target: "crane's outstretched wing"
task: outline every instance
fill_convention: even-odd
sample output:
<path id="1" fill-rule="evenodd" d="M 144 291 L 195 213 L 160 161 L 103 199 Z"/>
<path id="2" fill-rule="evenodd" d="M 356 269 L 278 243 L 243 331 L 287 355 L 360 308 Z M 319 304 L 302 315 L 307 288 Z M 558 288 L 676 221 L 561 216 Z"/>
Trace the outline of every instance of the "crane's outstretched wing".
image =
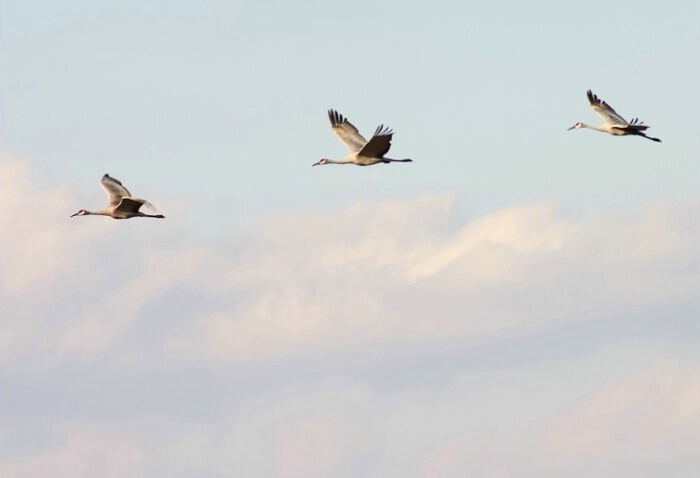
<path id="1" fill-rule="evenodd" d="M 123 197 L 120 202 L 117 208 L 119 210 L 129 212 L 138 212 L 140 207 L 144 206 L 153 211 L 156 212 L 156 208 L 152 204 L 147 201 L 140 199 L 129 197 Z"/>
<path id="2" fill-rule="evenodd" d="M 629 123 L 622 117 L 609 105 L 605 101 L 601 100 L 590 90 L 588 90 L 587 95 L 591 106 L 595 113 L 598 115 L 607 123 L 618 126 L 627 126 Z"/>
<path id="3" fill-rule="evenodd" d="M 366 139 L 360 134 L 356 127 L 344 118 L 341 114 L 330 108 L 328 115 L 334 132 L 338 138 L 346 147 L 350 153 L 355 153 L 362 149 L 367 143 Z"/>
<path id="4" fill-rule="evenodd" d="M 649 126 L 643 124 L 643 122 L 638 120 L 638 118 L 633 118 L 629 123 L 624 129 L 630 131 L 643 131 L 648 130 Z"/>
<path id="5" fill-rule="evenodd" d="M 101 185 L 107 194 L 109 199 L 109 204 L 115 206 L 119 204 L 124 197 L 131 197 L 131 193 L 124 187 L 120 181 L 105 174 L 101 180 Z"/>
<path id="6" fill-rule="evenodd" d="M 120 202 L 117 208 L 119 210 L 127 212 L 138 212 L 139 208 L 145 203 L 145 201 L 132 198 L 128 197 L 124 197 Z"/>
<path id="7" fill-rule="evenodd" d="M 359 151 L 358 155 L 361 156 L 381 158 L 390 150 L 393 131 L 381 124 L 376 130 L 373 136 L 367 144 Z"/>

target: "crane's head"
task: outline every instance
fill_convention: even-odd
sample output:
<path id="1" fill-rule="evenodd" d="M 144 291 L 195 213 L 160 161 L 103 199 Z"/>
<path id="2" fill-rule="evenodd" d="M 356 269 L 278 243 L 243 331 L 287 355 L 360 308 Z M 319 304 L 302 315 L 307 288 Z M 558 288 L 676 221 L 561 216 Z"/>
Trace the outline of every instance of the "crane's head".
<path id="1" fill-rule="evenodd" d="M 70 217 L 78 216 L 82 216 L 90 214 L 89 213 L 89 212 L 83 209 L 82 209 L 77 212 L 71 215 Z"/>
<path id="2" fill-rule="evenodd" d="M 328 160 L 326 158 L 322 158 L 316 163 L 311 166 L 314 166 L 319 165 L 323 165 L 328 163 Z"/>
<path id="3" fill-rule="evenodd" d="M 578 129 L 582 127 L 582 123 L 578 122 L 567 130 L 568 131 L 574 129 Z"/>

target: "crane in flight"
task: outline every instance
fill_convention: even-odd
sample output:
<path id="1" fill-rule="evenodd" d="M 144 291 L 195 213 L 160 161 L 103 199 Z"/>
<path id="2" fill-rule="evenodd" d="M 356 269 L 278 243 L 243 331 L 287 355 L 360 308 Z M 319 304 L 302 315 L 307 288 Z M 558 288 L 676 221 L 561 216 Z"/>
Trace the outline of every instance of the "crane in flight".
<path id="1" fill-rule="evenodd" d="M 92 212 L 82 209 L 70 216 L 102 215 L 111 217 L 115 219 L 126 219 L 136 217 L 165 218 L 163 215 L 151 215 L 138 211 L 141 206 L 145 206 L 155 211 L 155 208 L 145 200 L 132 197 L 131 193 L 124 187 L 120 181 L 105 174 L 99 182 L 107 194 L 109 201 L 108 206 L 101 210 L 96 212 Z"/>
<path id="2" fill-rule="evenodd" d="M 614 135 L 634 135 L 643 137 L 656 142 L 661 142 L 660 138 L 649 137 L 644 133 L 649 127 L 634 117 L 629 123 L 622 117 L 608 104 L 604 101 L 599 99 L 591 90 L 587 90 L 587 95 L 591 106 L 595 113 L 603 119 L 604 123 L 598 126 L 592 126 L 579 122 L 567 130 L 586 128 L 607 133 Z"/>
<path id="3" fill-rule="evenodd" d="M 380 163 L 403 162 L 412 162 L 412 159 L 391 159 L 383 157 L 391 148 L 391 140 L 393 135 L 393 131 L 381 125 L 376 129 L 372 138 L 368 141 L 359 133 L 358 129 L 339 113 L 332 109 L 327 112 L 334 132 L 340 141 L 345 145 L 349 152 L 347 156 L 340 160 L 333 160 L 324 158 L 311 166 L 330 164 L 353 164 L 361 166 L 366 166 Z"/>

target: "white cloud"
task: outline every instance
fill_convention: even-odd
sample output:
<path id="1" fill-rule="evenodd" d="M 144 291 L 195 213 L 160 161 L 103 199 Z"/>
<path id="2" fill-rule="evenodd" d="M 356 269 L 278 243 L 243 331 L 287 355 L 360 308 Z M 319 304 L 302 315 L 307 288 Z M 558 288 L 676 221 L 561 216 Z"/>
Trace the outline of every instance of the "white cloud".
<path id="1" fill-rule="evenodd" d="M 42 190 L 32 186 L 30 167 L 28 163 L 12 156 L 2 155 L 0 159 L 0 202 L 3 206 L 3 213 L 0 217 L 0 257 L 4 273 L 0 277 L 0 291 L 10 294 L 22 294 L 44 285 L 48 282 L 56 282 L 59 277 L 71 272 L 72 267 L 84 265 L 80 248 L 72 247 L 70 241 L 86 237 L 97 241 L 103 235 L 94 223 L 75 224 L 71 236 L 62 231 L 68 217 L 69 195 L 65 190 L 58 188 L 47 190 Z"/>
<path id="2" fill-rule="evenodd" d="M 8 212 L 2 219 L 1 255 L 4 273 L 0 282 L 3 316 L 11 318 L 0 325 L 1 354 L 8 357 L 91 357 L 114 350 L 132 327 L 145 320 L 154 301 L 185 291 L 202 297 L 202 308 L 187 312 L 162 303 L 157 314 L 184 316 L 154 339 L 153 347 L 181 360 L 260 358 L 375 344 L 492 336 L 500 333 L 517 334 L 563 324 L 614 317 L 697 298 L 698 268 L 697 204 L 681 205 L 655 204 L 632 218 L 628 215 L 581 220 L 570 219 L 548 202 L 510 208 L 456 223 L 454 196 L 435 196 L 357 204 L 338 212 L 301 213 L 255 220 L 225 240 L 213 242 L 198 238 L 173 221 L 146 224 L 135 221 L 118 222 L 102 218 L 67 220 L 76 200 L 62 188 L 43 190 L 33 186 L 26 162 L 3 156 L 0 198 Z"/>
<path id="3" fill-rule="evenodd" d="M 574 221 L 564 218 L 548 203 L 504 210 L 468 222 L 452 234 L 444 225 L 454 204 L 449 198 L 425 198 L 403 201 L 353 207 L 343 213 L 322 218 L 305 216 L 277 221 L 271 219 L 253 229 L 250 248 L 242 252 L 246 259 L 232 263 L 227 273 L 228 287 L 219 293 L 246 290 L 242 300 L 228 310 L 220 310 L 200 320 L 184 339 L 171 343 L 171 352 L 231 359 L 292 353 L 298 351 L 397 341 L 483 336 L 505 331 L 514 332 L 584 320 L 598 320 L 697 297 L 698 269 L 687 266 L 698 260 L 697 237 L 684 223 L 683 208 L 660 205 L 651 207 L 639 217 Z M 429 217 L 430 228 L 421 221 Z"/>

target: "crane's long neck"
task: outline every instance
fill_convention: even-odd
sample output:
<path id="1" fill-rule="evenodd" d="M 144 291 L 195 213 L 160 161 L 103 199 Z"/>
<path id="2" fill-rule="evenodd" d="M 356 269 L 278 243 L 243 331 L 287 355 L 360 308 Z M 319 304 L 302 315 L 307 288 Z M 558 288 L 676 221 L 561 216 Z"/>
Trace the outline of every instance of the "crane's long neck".
<path id="1" fill-rule="evenodd" d="M 83 215 L 99 215 L 108 216 L 112 215 L 106 210 L 94 211 L 89 211 L 85 210 L 85 214 Z"/>
<path id="2" fill-rule="evenodd" d="M 326 163 L 329 164 L 349 164 L 353 163 L 353 158 L 351 157 L 347 157 L 340 160 L 338 160 L 326 159 Z"/>
<path id="3" fill-rule="evenodd" d="M 604 125 L 598 126 L 586 125 L 588 124 L 581 123 L 581 128 L 586 128 L 602 132 L 609 132 L 609 130 L 605 128 L 605 126 Z"/>

